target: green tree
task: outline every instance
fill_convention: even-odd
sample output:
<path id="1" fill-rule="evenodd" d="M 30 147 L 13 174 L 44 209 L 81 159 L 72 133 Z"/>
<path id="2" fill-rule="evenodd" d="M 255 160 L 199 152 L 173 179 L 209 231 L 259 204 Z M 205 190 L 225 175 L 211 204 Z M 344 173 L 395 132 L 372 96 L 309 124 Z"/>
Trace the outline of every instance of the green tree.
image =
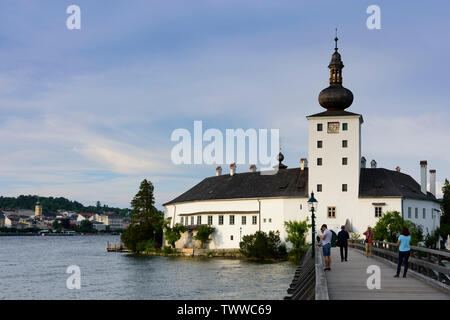
<path id="1" fill-rule="evenodd" d="M 166 223 L 164 235 L 166 240 L 171 246 L 173 248 L 175 248 L 175 243 L 181 238 L 181 234 L 185 232 L 186 228 L 181 224 L 177 223 L 175 226 L 171 228 L 168 223 Z"/>
<path id="2" fill-rule="evenodd" d="M 62 227 L 61 223 L 57 220 L 54 220 L 53 225 L 52 223 L 52 228 L 57 232 L 61 232 L 62 228 Z"/>
<path id="3" fill-rule="evenodd" d="M 389 211 L 384 214 L 378 221 L 373 229 L 375 236 L 374 235 L 375 240 L 385 241 L 392 242 L 396 243 L 401 232 L 404 226 L 408 228 L 411 236 L 411 244 L 416 245 L 420 242 L 424 240 L 423 236 L 423 232 L 421 228 L 417 227 L 414 223 L 408 220 L 403 219 L 398 211 Z"/>
<path id="4" fill-rule="evenodd" d="M 96 229 L 94 229 L 92 222 L 86 219 L 86 220 L 81 221 L 80 225 L 78 226 L 77 231 L 81 233 L 92 233 L 96 232 Z"/>
<path id="5" fill-rule="evenodd" d="M 256 233 L 249 235 L 245 235 L 240 243 L 240 250 L 243 255 L 250 258 L 263 259 L 276 259 L 285 257 L 287 253 L 285 245 L 281 243 L 279 231 L 274 232 L 270 231 L 268 234 L 262 231 L 257 231 Z"/>
<path id="6" fill-rule="evenodd" d="M 375 235 L 374 236 L 375 240 L 385 241 L 392 242 L 396 242 L 399 235 L 405 223 L 404 219 L 403 219 L 398 211 L 389 211 L 384 214 L 378 221 L 373 230 Z"/>
<path id="7" fill-rule="evenodd" d="M 132 212 L 130 224 L 129 228 L 122 234 L 121 239 L 125 246 L 134 252 L 139 252 L 142 247 L 143 246 L 138 243 L 152 240 L 156 247 L 161 247 L 162 243 L 163 228 L 164 222 L 163 217 L 163 213 L 157 210 L 154 206 L 154 198 L 153 194 L 154 188 L 151 182 L 150 182 L 145 179 L 141 182 L 139 190 L 131 202 Z"/>
<path id="8" fill-rule="evenodd" d="M 210 240 L 211 242 L 211 240 L 210 236 L 214 233 L 215 229 L 214 227 L 207 225 L 201 225 L 199 229 L 194 237 L 195 241 L 196 240 L 202 241 L 201 242 L 203 249 Z"/>
<path id="9" fill-rule="evenodd" d="M 287 221 L 284 223 L 287 234 L 286 241 L 291 243 L 292 247 L 289 254 L 294 261 L 298 262 L 303 255 L 307 248 L 306 239 L 308 229 L 312 226 L 308 224 L 309 218 L 305 219 L 307 220 L 301 221 Z"/>
<path id="10" fill-rule="evenodd" d="M 450 233 L 450 184 L 448 179 L 445 179 L 445 182 L 443 187 L 442 188 L 443 196 L 441 205 L 441 209 L 442 213 L 440 221 L 440 225 L 439 229 L 436 230 L 437 236 L 438 236 L 442 237 L 444 241 L 448 238 L 447 237 Z"/>

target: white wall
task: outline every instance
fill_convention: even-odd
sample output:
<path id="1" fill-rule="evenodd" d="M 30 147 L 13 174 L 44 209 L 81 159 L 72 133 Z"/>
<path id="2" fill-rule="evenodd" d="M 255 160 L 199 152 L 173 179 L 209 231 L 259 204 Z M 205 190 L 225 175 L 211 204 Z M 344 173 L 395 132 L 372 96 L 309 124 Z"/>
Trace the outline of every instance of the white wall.
<path id="1" fill-rule="evenodd" d="M 424 235 L 433 231 L 440 225 L 440 218 L 439 213 L 432 209 L 435 209 L 440 211 L 440 207 L 439 203 L 430 201 L 419 200 L 413 199 L 404 199 L 403 204 L 403 216 L 405 220 L 409 220 L 418 225 L 422 226 Z M 427 210 L 426 211 L 426 217 L 427 218 L 423 219 L 423 209 Z M 408 213 L 408 208 L 411 208 L 411 218 L 409 218 Z M 416 207 L 418 211 L 418 216 L 416 219 L 415 213 Z"/>
<path id="2" fill-rule="evenodd" d="M 361 150 L 361 118 L 357 115 L 355 116 L 323 117 L 308 117 L 309 125 L 308 150 L 309 176 L 309 192 L 313 191 L 315 197 L 319 203 L 316 215 L 317 221 L 316 226 L 320 227 L 323 224 L 327 224 L 329 229 L 338 231 L 348 218 L 358 217 L 359 207 L 358 194 L 359 196 L 359 182 Z M 328 122 L 339 122 L 339 133 L 328 133 Z M 336 207 L 336 218 L 329 218 L 327 209 L 329 207 Z M 317 131 L 317 123 L 321 123 L 323 127 L 323 131 Z M 348 160 L 347 166 L 342 164 L 342 160 L 345 156 Z M 317 158 L 322 158 L 322 166 L 317 166 Z M 348 124 L 348 129 L 344 131 L 342 127 L 343 122 Z M 347 148 L 342 147 L 342 140 L 347 140 Z M 317 185 L 322 184 L 322 191 L 317 193 Z M 322 141 L 322 148 L 317 148 L 317 141 Z M 342 184 L 347 184 L 347 191 L 342 191 Z"/>
<path id="3" fill-rule="evenodd" d="M 306 218 L 307 210 L 306 198 L 295 198 L 291 199 L 264 199 L 260 200 L 260 205 L 257 199 L 224 200 L 210 201 L 198 201 L 166 206 L 166 211 L 165 218 L 172 217 L 172 222 L 175 218 L 175 223 L 180 223 L 181 219 L 180 214 L 196 213 L 194 216 L 194 224 L 196 224 L 198 215 L 202 215 L 202 224 L 206 224 L 208 215 L 213 215 L 213 226 L 216 230 L 209 245 L 210 249 L 226 249 L 239 248 L 239 243 L 243 236 L 254 233 L 260 229 L 265 232 L 274 231 L 280 231 L 280 236 L 283 242 L 286 236 L 284 222 L 290 220 L 303 220 Z M 219 215 L 224 215 L 224 225 L 218 225 Z M 235 215 L 235 225 L 230 225 L 229 215 Z M 255 226 L 252 222 L 252 216 L 257 216 L 257 222 Z M 242 216 L 246 216 L 246 224 L 242 226 Z M 210 214 L 215 211 L 221 211 L 225 214 Z M 183 238 L 177 246 L 186 240 Z M 242 213 L 244 210 L 252 213 Z M 300 204 L 302 204 L 302 210 L 300 210 Z M 261 205 L 260 215 L 258 212 Z M 188 216 L 189 222 L 190 225 L 190 216 Z"/>

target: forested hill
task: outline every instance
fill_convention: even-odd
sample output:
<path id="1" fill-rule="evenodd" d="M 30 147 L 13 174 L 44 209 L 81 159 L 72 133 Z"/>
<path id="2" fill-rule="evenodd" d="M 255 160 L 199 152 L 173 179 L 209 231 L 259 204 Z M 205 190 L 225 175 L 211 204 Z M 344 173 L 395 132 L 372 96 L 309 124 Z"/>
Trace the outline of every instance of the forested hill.
<path id="1" fill-rule="evenodd" d="M 0 197 L 0 209 L 6 210 L 17 209 L 27 209 L 34 210 L 35 204 L 39 201 L 43 208 L 43 212 L 56 212 L 59 210 L 65 210 L 77 212 L 89 212 L 94 213 L 115 212 L 123 216 L 129 215 L 130 209 L 126 209 L 111 207 L 106 206 L 108 205 L 101 205 L 99 201 L 96 206 L 90 206 L 86 207 L 82 204 L 76 201 L 72 201 L 62 197 L 55 198 L 53 197 L 42 197 L 34 195 L 21 195 L 18 197 Z"/>

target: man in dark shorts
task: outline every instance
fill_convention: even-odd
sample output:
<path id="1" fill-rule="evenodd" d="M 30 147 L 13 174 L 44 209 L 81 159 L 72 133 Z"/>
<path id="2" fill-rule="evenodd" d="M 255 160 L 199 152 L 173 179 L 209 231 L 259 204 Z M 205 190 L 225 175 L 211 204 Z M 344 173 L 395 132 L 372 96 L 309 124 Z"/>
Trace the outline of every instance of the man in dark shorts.
<path id="1" fill-rule="evenodd" d="M 331 252 L 331 243 L 332 235 L 331 231 L 327 229 L 327 225 L 323 224 L 320 230 L 321 230 L 322 234 L 318 235 L 321 240 L 320 241 L 321 247 L 322 245 L 323 254 L 325 262 L 325 266 L 324 270 L 326 271 L 330 271 L 331 270 L 330 265 L 331 267 L 331 256 L 330 258 Z"/>

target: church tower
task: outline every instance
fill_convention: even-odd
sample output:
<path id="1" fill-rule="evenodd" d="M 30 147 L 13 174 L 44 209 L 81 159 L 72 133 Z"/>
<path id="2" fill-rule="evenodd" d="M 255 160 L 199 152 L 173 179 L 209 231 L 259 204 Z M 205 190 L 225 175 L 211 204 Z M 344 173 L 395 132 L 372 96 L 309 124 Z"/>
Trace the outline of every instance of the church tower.
<path id="1" fill-rule="evenodd" d="M 308 148 L 309 168 L 308 191 L 313 191 L 319 203 L 317 215 L 318 225 L 325 223 L 333 230 L 346 223 L 347 219 L 351 220 L 357 214 L 358 206 L 359 185 L 361 150 L 361 125 L 363 121 L 362 115 L 346 111 L 353 101 L 353 93 L 342 86 L 343 78 L 342 71 L 344 67 L 337 45 L 338 40 L 336 36 L 334 52 L 328 67 L 330 71 L 329 86 L 320 92 L 318 102 L 327 111 L 308 116 L 309 128 Z"/>
<path id="2" fill-rule="evenodd" d="M 41 217 L 42 215 L 42 206 L 39 201 L 38 201 L 35 206 L 35 217 Z"/>

